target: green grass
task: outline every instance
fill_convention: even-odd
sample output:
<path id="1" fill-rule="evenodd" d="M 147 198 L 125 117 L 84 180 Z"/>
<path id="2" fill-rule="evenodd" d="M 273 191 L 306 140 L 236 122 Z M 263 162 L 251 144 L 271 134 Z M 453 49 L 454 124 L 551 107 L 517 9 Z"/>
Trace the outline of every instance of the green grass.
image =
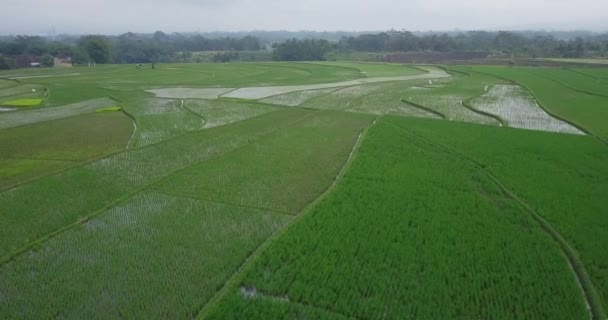
<path id="1" fill-rule="evenodd" d="M 239 101 L 219 100 L 193 100 L 185 100 L 185 108 L 199 115 L 204 121 L 203 129 L 215 128 L 213 127 L 221 126 L 259 116 L 269 112 L 279 110 L 279 108 L 259 103 Z"/>
<path id="2" fill-rule="evenodd" d="M 139 190 L 177 171 L 200 162 L 212 159 L 245 145 L 251 140 L 277 131 L 302 117 L 310 115 L 311 111 L 295 110 L 291 109 L 272 113 L 230 126 L 225 126 L 188 134 L 179 139 L 174 139 L 125 152 L 37 180 L 33 182 L 11 190 L 0 192 L 0 202 L 4 203 L 9 202 L 13 205 L 0 207 L 0 257 L 5 257 L 25 246 L 85 217 L 98 212 L 114 202 Z"/>
<path id="3" fill-rule="evenodd" d="M 14 87 L 18 85 L 18 82 L 13 81 L 9 80 L 6 80 L 0 79 L 0 89 L 2 89 L 10 87 Z"/>
<path id="4" fill-rule="evenodd" d="M 50 92 L 47 103 L 49 105 L 55 106 L 75 103 L 87 100 L 109 97 L 115 94 L 115 91 L 90 85 L 71 84 L 67 85 L 63 84 L 56 84 L 52 82 L 49 88 Z"/>
<path id="5" fill-rule="evenodd" d="M 287 222 L 289 218 L 272 212 L 172 196 L 150 192 L 144 192 L 116 206 L 97 219 L 81 225 L 44 244 L 41 248 L 19 258 L 0 268 L 1 289 L 0 312 L 3 318 L 43 318 L 56 317 L 98 319 L 121 318 L 171 319 L 192 318 L 198 311 L 197 307 L 210 297 L 248 254 L 267 237 Z"/>
<path id="6" fill-rule="evenodd" d="M 97 109 L 115 105 L 115 102 L 107 98 L 99 98 L 101 99 L 90 100 L 72 104 L 55 107 L 50 107 L 19 111 L 20 112 L 10 112 L 0 113 L 0 129 L 11 128 L 36 123 L 60 119 L 83 114 L 93 113 Z"/>
<path id="7" fill-rule="evenodd" d="M 5 100 L 9 100 L 16 97 L 22 97 L 24 96 L 30 98 L 41 98 L 43 95 L 43 87 L 39 85 L 29 84 L 20 84 L 22 85 L 13 86 L 0 89 L 0 99 Z"/>
<path id="8" fill-rule="evenodd" d="M 1 105 L 15 107 L 32 107 L 41 105 L 44 99 L 15 99 L 17 100 L 13 100 L 2 102 Z"/>
<path id="9" fill-rule="evenodd" d="M 76 165 L 81 162 L 124 149 L 132 133 L 133 127 L 130 119 L 120 112 L 110 114 L 97 114 L 81 115 L 58 120 L 45 122 L 0 130 L 0 147 L 3 151 L 0 155 L 0 188 L 4 188 L 40 175 Z"/>
<path id="10" fill-rule="evenodd" d="M 589 291 L 594 312 L 608 302 L 608 261 L 605 255 L 608 160 L 607 148 L 594 135 L 608 141 L 606 71 L 598 68 L 561 69 L 451 66 L 452 78 L 385 82 L 289 93 L 257 101 L 155 98 L 144 90 L 170 88 L 233 88 L 327 83 L 359 79 L 363 70 L 370 77 L 413 75 L 423 73 L 412 66 L 350 62 L 271 63 L 161 64 L 139 70 L 129 65 L 0 71 L 0 78 L 26 76 L 18 80 L 0 79 L 0 101 L 41 98 L 48 87 L 43 108 L 23 108 L 0 115 L 0 318 L 193 318 L 199 315 L 225 319 L 583 319 L 589 317 L 569 260 Z M 510 103 L 534 105 L 533 97 L 520 89 L 501 95 L 491 90 L 493 84 L 510 84 L 514 81 L 529 89 L 546 110 L 591 132 L 594 136 L 578 136 L 501 128 L 496 117 L 471 110 L 475 106 L 491 111 L 499 103 L 503 117 L 519 111 L 524 122 L 533 117 Z M 379 117 L 359 148 L 352 149 L 359 134 Z M 428 116 L 445 120 L 415 119 Z"/>
<path id="11" fill-rule="evenodd" d="M 604 213 L 608 205 L 608 200 L 604 192 L 608 187 L 608 155 L 605 145 L 589 136 L 583 136 L 528 132 L 510 129 L 504 130 L 483 129 L 461 124 L 451 126 L 449 132 L 438 124 L 427 122 L 409 122 L 407 127 L 424 137 L 458 151 L 474 159 L 483 164 L 557 229 L 568 242 L 580 252 L 580 257 L 602 298 L 604 305 L 608 305 L 608 259 L 605 253 L 604 245 L 608 240 L 605 231 L 608 226 L 608 217 Z"/>
<path id="12" fill-rule="evenodd" d="M 333 112 L 322 112 L 261 141 L 232 154 L 228 157 L 198 165 L 174 175 L 170 179 L 163 181 L 159 190 L 173 194 L 187 195 L 206 199 L 226 201 L 256 207 L 266 208 L 296 214 L 317 197 L 330 185 L 348 156 L 360 130 L 372 121 L 371 116 Z M 233 182 L 239 188 L 225 188 Z"/>
<path id="13" fill-rule="evenodd" d="M 111 107 L 101 108 L 94 111 L 97 113 L 112 112 L 121 111 L 122 109 L 121 107 L 117 106 L 113 106 Z"/>
<path id="14" fill-rule="evenodd" d="M 337 317 L 368 319 L 384 318 L 389 319 L 415 318 L 420 319 L 584 319 L 587 314 L 580 289 L 559 248 L 528 213 L 508 197 L 479 170 L 449 153 L 425 144 L 397 126 L 408 127 L 419 123 L 440 135 L 451 132 L 452 124 L 442 121 L 416 121 L 392 117 L 371 128 L 351 168 L 333 193 L 266 248 L 250 267 L 245 269 L 240 280 L 225 297 L 212 307 L 206 319 L 269 319 L 282 318 L 303 306 L 301 318 L 312 318 L 311 310 L 322 310 Z M 503 130 L 498 128 L 472 127 L 480 131 Z M 256 293 L 248 297 L 243 291 Z"/>
<path id="15" fill-rule="evenodd" d="M 137 129 L 129 147 L 139 147 L 155 143 L 192 131 L 203 128 L 204 120 L 181 106 L 181 101 L 177 100 L 150 98 L 146 99 L 124 103 L 123 108 L 130 115 L 135 118 Z"/>
<path id="16" fill-rule="evenodd" d="M 608 82 L 599 81 L 588 76 L 577 72 L 574 72 L 568 69 L 538 68 L 530 68 L 525 70 L 536 75 L 553 80 L 563 86 L 586 93 L 608 97 Z"/>
<path id="17" fill-rule="evenodd" d="M 585 75 L 589 76 L 605 84 L 605 80 L 608 80 L 608 69 L 604 68 L 599 69 L 591 68 L 580 68 L 576 69 L 568 69 L 570 70 L 581 73 Z"/>
<path id="18" fill-rule="evenodd" d="M 43 84 L 51 84 L 58 87 L 69 85 L 86 89 L 90 99 L 104 89 L 110 86 L 133 87 L 176 86 L 183 85 L 207 87 L 225 87 L 271 85 L 284 84 L 305 84 L 331 82 L 358 78 L 359 74 L 356 70 L 340 67 L 323 66 L 312 64 L 288 63 L 276 62 L 278 63 L 241 63 L 219 64 L 157 64 L 155 69 L 148 68 L 137 69 L 132 65 L 115 65 L 92 68 L 84 67 L 71 68 L 70 72 L 79 73 L 81 75 L 23 79 L 19 81 L 30 83 Z M 61 104 L 65 101 L 57 101 Z M 63 94 L 68 95 L 69 91 Z"/>
<path id="19" fill-rule="evenodd" d="M 299 119 L 277 132 L 253 141 L 255 134 L 236 130 L 247 122 L 204 131 L 196 135 L 197 142 L 205 143 L 211 131 L 224 130 L 233 132 L 247 144 L 216 159 L 208 158 L 170 173 L 114 206 L 105 210 L 101 216 L 73 228 L 42 244 L 30 254 L 21 255 L 0 268 L 1 294 L 7 298 L 0 301 L 0 314 L 7 317 L 43 318 L 53 315 L 81 318 L 110 318 L 118 316 L 133 318 L 193 318 L 204 304 L 257 246 L 286 223 L 292 216 L 283 214 L 284 210 L 298 210 L 321 194 L 331 184 L 348 157 L 360 131 L 372 121 L 372 117 L 326 112 L 294 111 L 269 114 L 264 122 L 259 121 L 263 116 L 252 121 L 257 122 L 256 131 L 265 129 L 257 126 L 273 124 L 280 114 Z M 216 141 L 208 143 L 209 149 L 229 141 Z M 168 141 L 162 155 L 177 154 L 167 149 Z M 167 296 L 159 302 L 158 291 Z M 181 145 L 201 150 L 183 141 Z M 147 176 L 153 174 L 152 169 L 146 169 Z M 182 154 L 177 159 L 194 156 Z M 32 280 L 31 268 L 37 270 Z"/>

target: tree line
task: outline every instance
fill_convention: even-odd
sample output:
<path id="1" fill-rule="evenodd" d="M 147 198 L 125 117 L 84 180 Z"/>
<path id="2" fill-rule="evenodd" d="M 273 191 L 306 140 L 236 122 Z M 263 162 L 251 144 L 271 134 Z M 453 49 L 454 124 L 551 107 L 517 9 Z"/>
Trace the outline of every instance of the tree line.
<path id="1" fill-rule="evenodd" d="M 332 43 L 325 40 L 302 40 L 292 39 L 276 45 L 275 56 L 278 60 L 317 60 L 331 52 L 339 51 L 370 52 L 483 52 L 491 54 L 508 54 L 514 57 L 552 57 L 577 58 L 594 56 L 599 57 L 608 57 L 608 34 L 603 34 L 584 37 L 578 37 L 566 40 L 545 33 L 535 34 L 502 31 L 498 32 L 475 31 L 452 34 L 443 33 L 443 34 L 432 33 L 424 35 L 417 35 L 408 31 L 390 31 L 379 33 L 345 37 L 338 41 Z"/>
<path id="2" fill-rule="evenodd" d="M 608 57 L 608 34 L 577 33 L 519 32 L 491 32 L 481 31 L 438 33 L 417 33 L 391 30 L 387 32 L 369 33 L 343 33 L 337 41 L 334 34 L 312 33 L 320 38 L 305 38 L 297 37 L 278 41 L 274 38 L 264 39 L 247 33 L 237 33 L 238 37 L 231 37 L 229 33 L 219 36 L 179 33 L 166 34 L 160 31 L 150 34 L 127 33 L 116 36 L 91 35 L 83 36 L 64 36 L 57 38 L 23 35 L 0 38 L 0 69 L 8 69 L 29 66 L 31 62 L 38 62 L 51 67 L 55 57 L 62 58 L 70 57 L 73 64 L 82 64 L 180 62 L 196 62 L 191 59 L 193 52 L 218 52 L 212 60 L 216 62 L 226 62 L 242 59 L 238 52 L 251 51 L 272 51 L 272 59 L 282 61 L 325 60 L 330 53 L 341 52 L 480 52 L 512 55 L 516 57 L 563 57 L 567 58 L 590 57 Z"/>
<path id="3" fill-rule="evenodd" d="M 53 57 L 70 58 L 73 64 L 144 63 L 167 62 L 178 62 L 192 52 L 209 51 L 227 52 L 225 51 L 258 51 L 264 48 L 258 37 L 246 36 L 239 38 L 226 37 L 218 38 L 208 38 L 194 34 L 167 34 L 159 31 L 152 34 L 141 34 L 127 33 L 117 36 L 89 35 L 80 37 L 66 36 L 59 39 L 51 39 L 38 36 L 31 36 L 21 35 L 0 40 L 0 69 L 8 69 L 18 67 L 27 67 L 32 62 L 44 62 L 43 65 L 52 66 Z"/>

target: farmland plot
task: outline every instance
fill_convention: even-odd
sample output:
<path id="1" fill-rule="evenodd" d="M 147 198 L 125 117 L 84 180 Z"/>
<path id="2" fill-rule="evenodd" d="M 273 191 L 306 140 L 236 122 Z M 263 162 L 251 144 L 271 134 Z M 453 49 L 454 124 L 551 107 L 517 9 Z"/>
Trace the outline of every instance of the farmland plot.
<path id="1" fill-rule="evenodd" d="M 591 77 L 603 84 L 606 84 L 606 80 L 608 80 L 608 70 L 604 69 L 605 68 L 600 69 L 586 68 L 581 68 L 579 69 L 571 69 L 571 71 L 579 72 L 580 73 Z"/>
<path id="2" fill-rule="evenodd" d="M 74 166 L 81 162 L 124 149 L 132 133 L 131 120 L 121 112 L 99 114 L 95 113 L 0 130 L 0 185 L 0 189 L 7 187 L 31 178 L 63 168 Z"/>
<path id="3" fill-rule="evenodd" d="M 349 62 L 327 61 L 322 62 L 313 62 L 317 64 L 332 66 L 337 66 L 359 70 L 360 72 L 364 72 L 367 77 L 382 77 L 395 76 L 410 75 L 425 74 L 423 70 L 404 65 L 384 63 Z"/>
<path id="4" fill-rule="evenodd" d="M 19 85 L 19 83 L 18 82 L 1 79 L 0 80 L 0 89 L 6 89 L 4 88 L 15 87 Z"/>
<path id="5" fill-rule="evenodd" d="M 297 213 L 322 193 L 333 181 L 350 153 L 360 131 L 374 119 L 368 115 L 348 114 L 324 111 L 308 118 L 297 124 L 283 130 L 279 134 L 270 136 L 233 153 L 228 157 L 206 162 L 178 173 L 160 182 L 159 190 L 172 194 L 185 195 L 261 208 L 267 208 L 291 214 Z M 239 188 L 225 187 L 234 185 Z"/>
<path id="6" fill-rule="evenodd" d="M 337 317 L 367 319 L 460 319 L 497 319 L 514 318 L 537 319 L 583 319 L 588 316 L 582 294 L 568 265 L 559 248 L 532 218 L 476 168 L 444 151 L 425 144 L 394 125 L 381 121 L 369 131 L 353 164 L 336 190 L 309 213 L 268 246 L 248 268 L 225 296 L 200 317 L 208 319 L 260 319 L 283 318 L 294 313 L 303 318 L 310 318 L 313 310 L 322 310 Z M 451 126 L 448 122 L 432 121 L 438 125 Z"/>
<path id="7" fill-rule="evenodd" d="M 536 68 L 527 68 L 525 71 L 544 77 L 575 90 L 579 90 L 588 93 L 603 96 L 608 98 L 608 82 L 599 81 L 583 74 L 566 69 L 562 69 L 544 68 L 540 69 Z"/>
<path id="8" fill-rule="evenodd" d="M 345 110 L 356 104 L 361 99 L 365 96 L 375 93 L 380 93 L 388 89 L 387 87 L 392 88 L 396 82 L 387 82 L 388 83 L 380 83 L 366 84 L 347 87 L 333 91 L 329 94 L 318 97 L 307 101 L 301 105 L 302 107 L 325 110 Z M 398 83 L 408 83 L 406 82 L 397 82 Z"/>
<path id="9" fill-rule="evenodd" d="M 353 86 L 369 83 L 377 83 L 397 81 L 402 81 L 426 79 L 437 79 L 450 77 L 451 76 L 439 68 L 433 67 L 424 67 L 427 72 L 423 74 L 385 77 L 359 78 L 361 79 L 347 81 L 309 85 L 279 86 L 253 87 L 246 87 L 235 90 L 223 95 L 223 97 L 245 99 L 253 99 L 257 100 L 269 97 L 288 93 L 298 91 L 314 90 Z"/>
<path id="10" fill-rule="evenodd" d="M 197 114 L 204 119 L 204 128 L 206 129 L 228 124 L 247 119 L 270 112 L 278 110 L 278 108 L 252 102 L 238 102 L 222 100 L 186 100 L 184 106 L 189 110 Z"/>
<path id="11" fill-rule="evenodd" d="M 403 101 L 403 97 L 407 95 L 409 91 L 413 90 L 410 83 L 404 83 L 398 82 L 384 87 L 381 91 L 368 94 L 360 98 L 353 101 L 346 110 L 354 112 L 366 113 L 382 115 L 387 114 L 416 117 L 437 118 L 441 118 L 440 114 L 431 112 L 432 111 L 413 104 L 407 103 Z"/>
<path id="12" fill-rule="evenodd" d="M 149 188 L 107 210 L 101 215 L 50 240 L 37 249 L 20 255 L 0 268 L 0 279 L 5 285 L 0 290 L 0 315 L 11 317 L 43 318 L 52 315 L 80 318 L 111 318 L 117 316 L 133 318 L 193 318 L 199 309 L 262 241 L 285 224 L 292 217 L 276 211 L 298 210 L 317 197 L 331 184 L 348 157 L 360 131 L 372 121 L 372 117 L 325 112 L 313 114 L 297 123 L 219 159 L 195 165 L 165 177 Z M 43 299 L 58 289 L 62 294 Z"/>
<path id="13" fill-rule="evenodd" d="M 496 115 L 505 120 L 510 127 L 535 130 L 576 134 L 585 134 L 577 128 L 565 122 L 555 118 L 549 115 L 540 108 L 532 96 L 525 90 L 519 86 L 515 85 L 506 85 L 498 84 L 491 87 L 488 92 L 482 96 L 471 101 L 471 105 L 476 109 Z"/>
<path id="14" fill-rule="evenodd" d="M 228 126 L 195 132 L 176 139 L 121 153 L 53 175 L 49 176 L 7 191 L 0 192 L 0 203 L 10 203 L 10 206 L 0 206 L 0 257 L 9 257 L 19 249 L 68 225 L 87 219 L 88 215 L 96 215 L 106 207 L 178 170 L 222 155 L 261 137 L 275 132 L 280 129 L 314 113 L 306 110 L 289 109 L 272 113 Z"/>
<path id="15" fill-rule="evenodd" d="M 94 112 L 96 109 L 114 106 L 115 102 L 108 98 L 99 98 L 101 99 L 90 100 L 63 106 L 42 108 L 31 110 L 27 110 L 16 112 L 12 112 L 0 113 L 0 129 L 10 128 L 28 124 L 36 123 L 46 121 L 59 119 L 82 114 Z"/>
<path id="16" fill-rule="evenodd" d="M 172 196 L 146 191 L 109 210 L 102 216 L 69 231 L 47 242 L 40 248 L 22 255 L 0 268 L 0 317 L 29 319 L 54 317 L 88 319 L 130 318 L 161 319 L 194 318 L 199 308 L 238 266 L 241 261 L 265 239 L 288 221 L 288 217 L 265 210 L 259 210 Z"/>
<path id="17" fill-rule="evenodd" d="M 604 139 L 605 123 L 604 71 L 450 66 L 452 76 L 435 67 L 414 68 L 384 64 L 322 62 L 318 63 L 158 64 L 156 69 L 127 66 L 74 67 L 75 76 L 62 76 L 53 69 L 22 70 L 20 83 L 0 79 L 0 92 L 18 92 L 1 98 L 0 102 L 42 95 L 22 88 L 50 88 L 43 108 L 0 113 L 0 318 L 15 319 L 77 318 L 344 319 L 589 319 L 586 302 L 599 300 L 608 306 L 608 262 L 606 253 L 608 152 L 594 136 Z M 590 136 L 495 127 L 502 124 L 525 127 L 569 128 L 556 118 L 574 123 Z M 545 220 L 576 252 L 564 254 L 564 244 L 538 225 Z M 120 105 L 124 112 L 95 113 L 99 109 Z M 366 136 L 358 134 L 374 120 L 374 115 L 380 116 Z M 542 114 L 528 91 L 552 117 Z M 173 99 L 152 98 L 151 88 L 156 93 Z M 122 151 L 128 140 L 133 148 Z M 445 118 L 453 122 L 420 118 Z"/>
<path id="18" fill-rule="evenodd" d="M 608 121 L 608 108 L 603 107 L 608 103 L 608 97 L 593 95 L 571 89 L 560 84 L 552 80 L 526 71 L 526 69 L 483 66 L 476 66 L 471 69 L 476 72 L 481 72 L 512 80 L 524 86 L 530 90 L 540 104 L 553 115 L 566 119 L 571 122 L 606 141 L 608 138 L 608 126 L 605 125 Z M 459 70 L 468 69 L 465 67 L 458 67 Z"/>
<path id="19" fill-rule="evenodd" d="M 134 117 L 137 125 L 137 129 L 134 137 L 130 144 L 130 147 L 140 147 L 159 142 L 184 133 L 202 128 L 204 124 L 203 118 L 189 111 L 183 107 L 181 100 L 161 99 L 150 98 L 134 102 L 129 102 L 125 103 L 124 108 L 128 113 Z"/>
<path id="20" fill-rule="evenodd" d="M 604 306 L 608 305 L 608 257 L 605 253 L 605 245 L 608 241 L 605 230 L 608 226 L 608 217 L 605 213 L 608 206 L 608 199 L 605 195 L 608 185 L 608 154 L 604 145 L 591 136 L 568 135 L 520 130 L 473 127 L 465 124 L 454 124 L 449 129 L 436 122 L 417 122 L 410 120 L 407 124 L 407 128 L 428 139 L 458 151 L 481 163 L 542 216 L 578 251 L 587 271 L 603 300 Z"/>
<path id="21" fill-rule="evenodd" d="M 109 86 L 159 88 L 164 86 L 169 88 L 182 87 L 212 87 L 235 88 L 249 86 L 296 85 L 343 81 L 359 78 L 359 74 L 357 70 L 335 66 L 324 66 L 312 64 L 288 63 L 279 62 L 275 63 L 240 63 L 218 64 L 185 63 L 175 64 L 156 64 L 157 69 L 152 69 L 148 66 L 138 70 L 131 65 L 117 65 L 99 66 L 95 68 L 79 67 L 72 68 L 73 72 L 82 73 L 77 76 L 61 76 L 45 78 L 32 78 L 20 80 L 24 82 L 45 84 L 50 83 L 68 86 L 85 86 L 96 87 Z"/>
<path id="22" fill-rule="evenodd" d="M 26 84 L 5 88 L 0 88 L 0 105 L 7 100 L 12 100 L 15 96 L 20 97 L 26 95 L 29 97 L 42 97 L 44 87 L 38 85 Z"/>
<path id="23" fill-rule="evenodd" d="M 445 119 L 452 121 L 468 122 L 491 125 L 499 125 L 500 123 L 495 119 L 486 115 L 474 112 L 466 107 L 463 102 L 470 98 L 474 97 L 481 94 L 492 84 L 501 80 L 486 76 L 476 75 L 472 77 L 468 77 L 457 75 L 448 81 L 442 82 L 440 86 L 430 86 L 425 90 L 409 90 L 403 97 L 406 101 L 420 105 L 434 110 L 443 115 Z"/>
<path id="24" fill-rule="evenodd" d="M 147 90 L 145 91 L 154 94 L 158 97 L 162 98 L 185 99 L 216 99 L 223 94 L 235 89 L 229 88 L 165 88 L 163 89 L 155 89 Z"/>
<path id="25" fill-rule="evenodd" d="M 279 105 L 291 106 L 295 107 L 300 105 L 309 99 L 329 94 L 333 92 L 343 88 L 331 88 L 327 89 L 309 90 L 302 91 L 298 91 L 280 95 L 272 96 L 258 101 L 265 103 Z"/>

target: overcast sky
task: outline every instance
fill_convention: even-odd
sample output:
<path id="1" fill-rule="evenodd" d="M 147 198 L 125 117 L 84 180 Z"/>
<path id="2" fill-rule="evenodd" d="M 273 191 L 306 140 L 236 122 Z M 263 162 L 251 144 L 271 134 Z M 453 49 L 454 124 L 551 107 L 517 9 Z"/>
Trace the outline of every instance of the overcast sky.
<path id="1" fill-rule="evenodd" d="M 588 29 L 596 31 L 608 31 L 608 0 L 378 0 L 130 0 L 6 0 L 0 7 L 0 34 L 47 34 L 54 28 L 57 33 L 81 34 L 86 33 L 117 34 L 128 32 L 152 32 L 158 30 L 169 32 L 196 31 L 301 30 L 340 30 L 351 31 L 401 29 L 417 31 L 433 30 L 438 31 L 459 29 L 463 30 L 498 29 Z"/>

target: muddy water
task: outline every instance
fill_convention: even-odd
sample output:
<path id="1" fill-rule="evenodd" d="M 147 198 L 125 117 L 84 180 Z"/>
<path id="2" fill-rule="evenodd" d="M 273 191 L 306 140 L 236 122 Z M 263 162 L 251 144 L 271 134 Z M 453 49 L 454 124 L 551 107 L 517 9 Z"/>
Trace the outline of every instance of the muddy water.
<path id="1" fill-rule="evenodd" d="M 517 85 L 495 85 L 489 88 L 488 92 L 479 98 L 472 101 L 472 106 L 476 109 L 494 114 L 507 121 L 509 127 L 543 131 L 576 134 L 585 134 L 577 128 L 546 113 L 536 102 L 533 96 L 521 87 Z"/>

